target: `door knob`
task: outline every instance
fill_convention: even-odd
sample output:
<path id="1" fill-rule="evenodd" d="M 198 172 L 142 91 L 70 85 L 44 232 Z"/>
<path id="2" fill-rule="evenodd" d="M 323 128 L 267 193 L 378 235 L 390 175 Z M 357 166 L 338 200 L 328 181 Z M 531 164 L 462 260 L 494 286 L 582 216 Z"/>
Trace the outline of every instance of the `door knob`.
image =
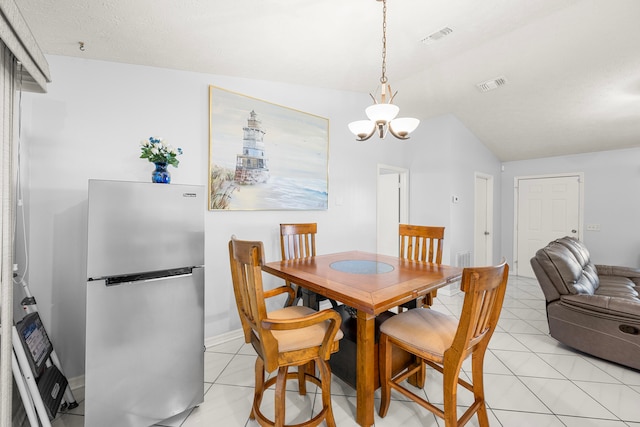
<path id="1" fill-rule="evenodd" d="M 486 236 L 490 234 L 488 231 L 485 231 L 484 234 Z"/>
<path id="2" fill-rule="evenodd" d="M 573 229 L 570 231 L 575 234 L 576 232 L 577 234 L 577 230 Z"/>

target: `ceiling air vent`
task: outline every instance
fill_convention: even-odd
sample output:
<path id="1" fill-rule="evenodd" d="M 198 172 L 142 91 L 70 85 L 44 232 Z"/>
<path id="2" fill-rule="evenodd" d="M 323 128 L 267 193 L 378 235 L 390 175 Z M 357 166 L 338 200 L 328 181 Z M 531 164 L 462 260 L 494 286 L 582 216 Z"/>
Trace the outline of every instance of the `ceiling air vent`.
<path id="1" fill-rule="evenodd" d="M 428 36 L 422 39 L 421 42 L 425 44 L 430 44 L 434 43 L 438 41 L 444 37 L 452 33 L 453 31 L 450 27 L 445 27 L 440 30 L 435 32 Z"/>
<path id="2" fill-rule="evenodd" d="M 487 92 L 498 88 L 505 85 L 508 82 L 504 76 L 501 76 L 494 79 L 489 80 L 476 84 L 476 86 L 480 92 Z"/>

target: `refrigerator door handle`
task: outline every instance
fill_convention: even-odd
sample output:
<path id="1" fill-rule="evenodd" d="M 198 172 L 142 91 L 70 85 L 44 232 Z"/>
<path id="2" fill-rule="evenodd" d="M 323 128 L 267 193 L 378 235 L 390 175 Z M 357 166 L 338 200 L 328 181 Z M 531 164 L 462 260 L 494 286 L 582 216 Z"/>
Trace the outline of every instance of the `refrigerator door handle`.
<path id="1" fill-rule="evenodd" d="M 124 285 L 131 284 L 131 285 L 148 283 L 152 282 L 163 281 L 183 277 L 188 277 L 192 276 L 192 273 L 188 273 L 186 274 L 176 275 L 159 277 L 147 279 L 131 281 L 119 282 L 117 283 L 107 284 L 107 286 L 111 286 Z"/>
<path id="2" fill-rule="evenodd" d="M 152 272 L 128 275 L 116 276 L 105 278 L 105 283 L 106 287 L 125 284 L 145 283 L 153 281 L 164 280 L 184 276 L 188 276 L 192 275 L 193 267 L 184 267 L 175 269 Z"/>

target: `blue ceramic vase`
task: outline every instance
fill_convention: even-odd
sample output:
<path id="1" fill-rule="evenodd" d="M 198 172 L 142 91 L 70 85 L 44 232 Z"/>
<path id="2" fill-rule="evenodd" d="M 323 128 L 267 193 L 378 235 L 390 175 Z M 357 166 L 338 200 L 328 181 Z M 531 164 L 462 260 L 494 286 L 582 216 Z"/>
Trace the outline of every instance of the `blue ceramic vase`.
<path id="1" fill-rule="evenodd" d="M 168 163 L 164 162 L 155 162 L 155 169 L 152 173 L 152 183 L 158 183 L 169 184 L 171 180 L 171 176 L 168 170 Z"/>

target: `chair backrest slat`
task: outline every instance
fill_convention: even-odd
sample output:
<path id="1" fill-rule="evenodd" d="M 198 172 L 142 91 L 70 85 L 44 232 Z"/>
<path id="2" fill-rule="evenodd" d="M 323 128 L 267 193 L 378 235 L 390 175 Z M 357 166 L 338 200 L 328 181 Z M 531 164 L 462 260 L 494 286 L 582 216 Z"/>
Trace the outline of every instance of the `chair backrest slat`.
<path id="1" fill-rule="evenodd" d="M 316 255 L 315 237 L 317 233 L 317 223 L 301 223 L 299 224 L 280 224 L 280 230 L 281 252 L 282 260 L 298 259 L 311 257 Z"/>
<path id="2" fill-rule="evenodd" d="M 400 258 L 418 261 L 442 264 L 442 258 L 444 234 L 445 227 L 423 226 L 419 225 L 399 224 L 400 252 Z"/>

